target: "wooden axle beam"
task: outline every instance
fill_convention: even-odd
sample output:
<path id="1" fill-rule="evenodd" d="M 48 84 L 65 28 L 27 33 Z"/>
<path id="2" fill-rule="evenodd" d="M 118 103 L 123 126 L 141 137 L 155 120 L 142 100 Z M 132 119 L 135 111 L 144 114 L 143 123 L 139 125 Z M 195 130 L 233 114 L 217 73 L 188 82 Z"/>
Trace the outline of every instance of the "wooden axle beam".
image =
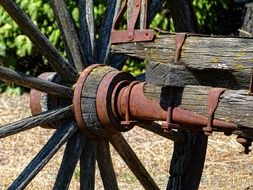
<path id="1" fill-rule="evenodd" d="M 195 34 L 188 34 L 183 44 L 179 60 L 177 64 L 174 62 L 177 49 L 175 40 L 176 34 L 164 34 L 158 36 L 153 42 L 121 44 L 115 45 L 112 46 L 112 52 L 117 53 L 121 53 L 147 60 L 149 61 L 146 73 L 146 81 L 157 85 L 170 86 L 201 85 L 225 87 L 232 89 L 244 89 L 249 88 L 250 76 L 252 71 L 253 55 L 253 38 L 247 38 L 211 36 L 203 36 Z"/>

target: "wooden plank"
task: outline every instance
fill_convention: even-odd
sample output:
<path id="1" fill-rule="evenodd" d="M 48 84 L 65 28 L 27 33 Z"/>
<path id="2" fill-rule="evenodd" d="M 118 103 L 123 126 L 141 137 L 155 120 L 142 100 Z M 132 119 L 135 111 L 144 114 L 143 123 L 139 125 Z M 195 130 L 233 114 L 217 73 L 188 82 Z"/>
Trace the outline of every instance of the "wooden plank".
<path id="1" fill-rule="evenodd" d="M 38 173 L 48 162 L 55 154 L 61 147 L 64 143 L 68 141 L 71 136 L 77 131 L 77 127 L 72 123 L 68 124 L 68 125 L 60 127 L 49 140 L 46 144 L 36 156 L 28 165 L 12 184 L 10 186 L 8 189 L 13 190 L 20 190 L 25 188 L 29 183 Z"/>
<path id="2" fill-rule="evenodd" d="M 178 65 L 174 65 L 174 58 L 176 50 L 175 38 L 175 34 L 165 34 L 157 37 L 154 42 L 150 42 L 130 44 L 113 45 L 111 50 L 115 53 L 121 53 L 148 60 L 149 64 L 147 65 L 146 80 L 151 83 L 159 85 L 171 85 L 171 80 L 176 74 L 180 75 L 176 78 L 184 81 L 180 83 L 194 85 L 202 85 L 219 86 L 234 89 L 248 88 L 249 84 L 252 67 L 253 47 L 253 38 L 245 38 L 210 36 L 204 36 L 189 34 L 183 46 L 180 60 Z M 173 82 L 174 86 L 181 85 Z M 179 71 L 175 72 L 178 66 Z M 209 75 L 211 71 L 213 75 Z"/>
<path id="3" fill-rule="evenodd" d="M 62 78 L 64 80 L 72 82 L 75 82 L 78 77 L 78 73 L 71 64 L 66 61 L 49 41 L 40 31 L 30 19 L 18 6 L 15 2 L 15 1 L 4 0 L 0 0 L 0 3 L 2 6 L 15 21 L 18 24 L 22 31 L 26 34 L 36 47 L 40 53 L 46 57 L 49 62 L 49 63 L 53 68 Z"/>
<path id="4" fill-rule="evenodd" d="M 69 62 L 73 62 L 72 63 L 79 72 L 83 70 L 83 68 L 87 66 L 88 64 L 87 58 L 84 55 L 83 50 L 76 31 L 75 26 L 69 12 L 66 4 L 64 0 L 50 0 L 58 26 L 61 32 L 61 36 L 63 40 L 65 49 L 68 57 Z"/>
<path id="5" fill-rule="evenodd" d="M 103 183 L 104 189 L 107 190 L 115 190 L 119 189 L 118 186 L 115 172 L 114 170 L 110 152 L 109 142 L 106 140 L 102 140 L 98 142 L 98 143 L 97 162 L 99 167 L 100 173 Z"/>
<path id="6" fill-rule="evenodd" d="M 169 96 L 168 88 L 164 87 L 160 87 L 150 84 L 146 84 L 144 88 L 145 96 L 160 102 L 165 105 L 168 105 L 168 101 L 175 101 L 175 104 L 184 109 L 190 110 L 199 113 L 199 114 L 207 116 L 208 106 L 207 104 L 208 100 L 208 90 L 212 87 L 198 86 L 194 86 L 188 85 L 183 88 L 178 88 L 178 90 L 175 90 L 175 96 L 173 97 Z M 227 121 L 230 121 L 238 125 L 238 127 L 252 128 L 253 119 L 252 114 L 253 116 L 253 96 L 248 96 L 249 90 L 227 90 L 220 96 L 218 107 L 215 113 L 215 118 L 220 119 Z"/>
<path id="7" fill-rule="evenodd" d="M 69 107 L 61 108 L 57 108 L 49 111 L 43 112 L 42 113 L 35 116 L 32 116 L 13 123 L 0 127 L 0 138 L 2 138 L 19 133 L 20 132 L 27 130 L 40 125 L 44 125 L 54 121 L 57 121 L 70 118 L 71 116 L 72 118 L 72 106 L 67 106 Z"/>
<path id="8" fill-rule="evenodd" d="M 157 185 L 156 184 L 143 165 L 127 142 L 124 138 L 121 133 L 119 133 L 110 137 L 109 140 L 110 142 L 122 158 L 139 181 L 142 185 L 145 188 L 143 189 L 152 190 L 159 189 Z"/>
<path id="9" fill-rule="evenodd" d="M 95 189 L 95 168 L 97 152 L 97 141 L 89 140 L 88 140 L 84 149 L 80 157 L 80 189 L 85 190 L 91 190 Z"/>
<path id="10" fill-rule="evenodd" d="M 53 82 L 48 81 L 38 78 L 30 76 L 20 72 L 16 72 L 10 69 L 0 66 L 0 80 L 8 82 L 12 82 L 25 87 L 36 89 L 40 91 L 59 96 L 59 97 L 72 98 L 73 91 L 72 90 L 72 89 L 62 85 L 57 84 Z"/>
<path id="11" fill-rule="evenodd" d="M 80 132 L 76 132 L 71 138 L 68 142 L 65 149 L 61 165 L 54 185 L 53 190 L 67 190 L 69 189 L 69 185 L 71 181 L 72 177 L 78 161 L 85 145 L 86 143 L 86 139 L 82 133 Z"/>
<path id="12" fill-rule="evenodd" d="M 87 59 L 88 64 L 90 65 L 94 63 L 94 49 L 95 37 L 94 18 L 94 0 L 78 0 L 78 5 L 80 13 L 80 30 L 79 34 L 83 51 Z"/>

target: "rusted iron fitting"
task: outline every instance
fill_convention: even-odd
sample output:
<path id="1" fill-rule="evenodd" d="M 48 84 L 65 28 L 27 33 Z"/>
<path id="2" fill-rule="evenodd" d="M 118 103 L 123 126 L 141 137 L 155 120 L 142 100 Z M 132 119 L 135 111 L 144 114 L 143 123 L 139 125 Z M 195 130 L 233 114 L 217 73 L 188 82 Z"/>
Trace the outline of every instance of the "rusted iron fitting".
<path id="1" fill-rule="evenodd" d="M 219 97 L 220 97 L 223 92 L 224 94 L 225 89 L 223 88 L 211 88 L 208 93 L 208 121 L 207 126 L 203 128 L 205 135 L 209 136 L 212 135 L 213 129 L 213 125 L 214 115 L 218 105 L 219 101 Z"/>
<path id="2" fill-rule="evenodd" d="M 174 63 L 178 64 L 181 57 L 182 48 L 184 44 L 187 37 L 187 33 L 176 33 L 175 38 L 176 45 L 176 49 L 174 59 Z"/>
<path id="3" fill-rule="evenodd" d="M 141 0 L 133 0 L 134 4 L 133 9 L 131 14 L 128 18 L 127 25 L 127 30 L 119 30 L 115 29 L 119 26 L 120 21 L 123 19 L 123 16 L 127 9 L 127 6 L 128 0 L 124 0 L 123 5 L 118 15 L 113 24 L 111 34 L 111 43 L 114 44 L 120 43 L 135 42 L 152 41 L 155 37 L 155 35 L 153 31 L 149 29 L 147 29 L 147 23 L 146 23 L 145 24 L 146 28 L 142 29 L 135 29 L 135 27 L 139 17 L 141 9 Z M 147 22 L 147 19 L 143 19 L 146 21 L 144 22 Z M 146 5 L 144 4 L 144 6 L 148 6 Z"/>
<path id="4" fill-rule="evenodd" d="M 31 88 L 30 97 L 30 107 L 32 115 L 36 115 L 49 110 L 56 107 L 60 104 L 58 97 L 57 97 L 53 95 L 47 94 L 38 90 L 32 89 Z M 54 72 L 46 72 L 39 75 L 38 78 L 49 81 L 54 82 L 58 84 L 61 83 L 60 77 Z M 55 123 L 51 123 L 49 124 L 45 124 L 40 127 L 47 128 L 57 128 L 57 126 Z"/>
<path id="5" fill-rule="evenodd" d="M 186 110 L 179 107 L 169 108 L 167 106 L 167 110 L 164 106 L 161 106 L 159 102 L 146 98 L 144 94 L 143 90 L 145 83 L 139 83 L 134 86 L 131 91 L 130 99 L 131 100 L 127 101 L 127 94 L 124 88 L 120 91 L 117 100 L 117 111 L 121 118 L 124 118 L 127 111 L 126 109 L 126 105 L 129 105 L 129 111 L 131 115 L 134 120 L 157 120 L 166 121 L 164 127 L 170 127 L 167 129 L 172 129 L 187 130 L 191 129 L 195 130 L 197 129 L 201 131 L 203 127 L 208 125 L 213 131 L 213 127 L 214 128 L 225 131 L 232 131 L 237 129 L 236 125 L 220 120 L 214 118 L 214 112 L 217 106 L 214 100 L 215 98 L 210 99 L 211 104 L 209 112 L 209 118 L 192 111 Z M 216 92 L 213 96 L 217 98 L 218 96 L 217 94 L 221 95 L 221 90 Z M 209 128 L 205 129 L 209 132 Z M 214 101 L 214 103 L 211 102 Z"/>
<path id="6" fill-rule="evenodd" d="M 240 143 L 244 148 L 244 153 L 246 154 L 250 154 L 248 153 L 252 150 L 248 149 L 251 147 L 252 143 L 253 140 L 248 138 L 243 137 L 239 135 L 236 139 L 238 143 Z"/>

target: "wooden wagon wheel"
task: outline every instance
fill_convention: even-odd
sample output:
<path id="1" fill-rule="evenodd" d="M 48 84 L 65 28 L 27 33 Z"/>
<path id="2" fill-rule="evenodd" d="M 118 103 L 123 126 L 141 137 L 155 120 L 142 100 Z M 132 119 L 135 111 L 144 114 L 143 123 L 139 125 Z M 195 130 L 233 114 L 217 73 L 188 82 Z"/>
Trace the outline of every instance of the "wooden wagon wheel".
<path id="1" fill-rule="evenodd" d="M 63 0 L 51 0 L 52 7 L 64 42 L 68 60 L 65 60 L 13 0 L 0 0 L 0 4 L 16 22 L 50 64 L 56 73 L 47 73 L 37 78 L 18 73 L 3 67 L 0 68 L 0 76 L 1 80 L 13 82 L 32 89 L 37 89 L 31 92 L 31 108 L 34 116 L 0 127 L 0 139 L 38 126 L 56 128 L 56 132 L 38 154 L 9 187 L 9 189 L 24 189 L 59 149 L 63 144 L 67 143 L 61 165 L 53 189 L 68 189 L 69 184 L 78 160 L 80 160 L 80 189 L 94 189 L 95 160 L 97 160 L 103 183 L 105 189 L 118 189 L 117 182 L 111 159 L 109 147 L 110 142 L 140 182 L 145 189 L 159 189 L 149 174 L 119 131 L 126 131 L 132 128 L 131 122 L 127 118 L 124 124 L 125 128 L 118 128 L 111 125 L 113 123 L 118 124 L 118 118 L 111 118 L 115 110 L 108 108 L 108 102 L 103 102 L 114 96 L 119 86 L 125 86 L 135 79 L 132 76 L 112 68 L 121 66 L 125 58 L 120 55 L 109 60 L 110 52 L 110 38 L 112 25 L 115 13 L 119 6 L 121 1 L 113 0 L 107 0 L 107 8 L 98 38 L 96 41 L 94 30 L 93 1 L 78 1 L 81 21 L 80 30 L 77 32 Z M 176 143 L 172 161 L 171 174 L 168 189 L 197 189 L 202 171 L 206 146 L 206 138 L 201 135 L 194 135 L 183 133 L 186 139 L 185 143 Z M 162 0 L 152 0 L 151 5 L 151 19 L 165 2 Z M 148 129 L 165 137 L 173 138 L 173 136 L 163 133 L 154 127 L 158 127 L 154 124 Z M 97 96 L 104 109 L 97 110 Z M 139 123 L 145 128 L 151 124 Z M 112 67 L 101 65 L 110 63 Z M 106 122 L 99 122 L 103 117 Z M 107 87 L 104 92 L 103 86 Z M 108 109 L 112 110 L 109 114 Z"/>

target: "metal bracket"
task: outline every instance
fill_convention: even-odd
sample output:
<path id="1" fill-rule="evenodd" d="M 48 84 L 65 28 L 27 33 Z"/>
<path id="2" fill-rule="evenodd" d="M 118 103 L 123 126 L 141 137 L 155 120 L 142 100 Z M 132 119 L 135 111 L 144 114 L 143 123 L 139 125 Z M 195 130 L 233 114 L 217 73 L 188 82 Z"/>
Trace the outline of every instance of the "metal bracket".
<path id="1" fill-rule="evenodd" d="M 121 125 L 125 126 L 123 127 L 129 129 L 134 127 L 135 124 L 139 122 L 138 121 L 132 120 L 130 120 L 130 100 L 131 92 L 133 88 L 136 84 L 141 83 L 138 81 L 134 81 L 132 82 L 131 82 L 129 86 L 128 86 L 126 99 L 127 105 L 126 103 L 126 108 L 125 121 L 121 121 Z"/>
<path id="2" fill-rule="evenodd" d="M 123 16 L 127 9 L 127 6 L 128 0 L 124 0 L 122 8 L 119 13 L 113 24 L 111 35 L 111 44 L 134 42 L 151 41 L 154 39 L 155 35 L 152 30 L 148 29 L 147 28 L 142 30 L 138 29 L 135 29 L 135 26 L 139 17 L 141 8 L 141 1 L 146 1 L 144 0 L 132 0 L 134 1 L 134 5 L 132 13 L 130 17 L 129 18 L 128 23 L 127 30 L 118 30 L 116 29 L 118 26 Z M 147 22 L 147 20 L 144 21 Z"/>
<path id="3" fill-rule="evenodd" d="M 217 108 L 219 102 L 219 98 L 221 95 L 227 89 L 221 88 L 213 88 L 209 90 L 208 97 L 208 120 L 207 127 L 204 127 L 203 129 L 205 133 L 205 135 L 209 136 L 212 135 L 213 129 L 212 130 L 213 125 L 214 115 Z"/>

